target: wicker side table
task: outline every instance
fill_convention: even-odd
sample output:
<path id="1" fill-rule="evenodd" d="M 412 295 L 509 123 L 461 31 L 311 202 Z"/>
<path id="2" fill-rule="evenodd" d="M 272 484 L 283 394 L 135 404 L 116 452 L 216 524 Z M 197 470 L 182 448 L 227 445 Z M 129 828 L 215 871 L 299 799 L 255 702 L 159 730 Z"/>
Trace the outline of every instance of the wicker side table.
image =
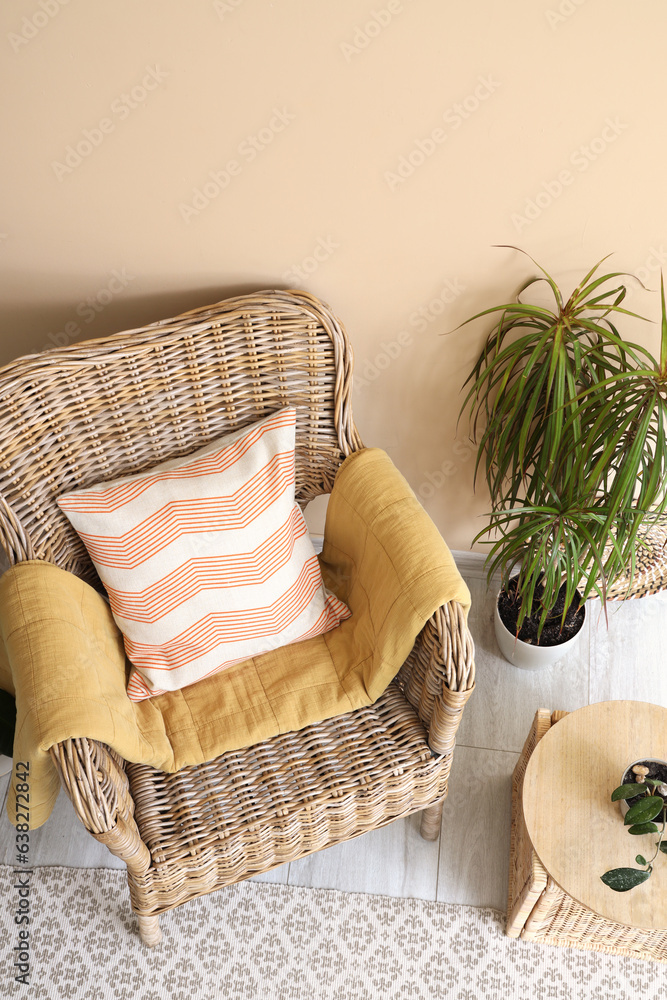
<path id="1" fill-rule="evenodd" d="M 627 893 L 616 893 L 604 885 L 598 877 L 611 867 L 633 866 L 636 853 L 652 857 L 656 836 L 630 837 L 620 818 L 617 804 L 610 803 L 610 791 L 619 783 L 623 767 L 642 756 L 667 757 L 667 710 L 642 703 L 618 701 L 591 705 L 572 713 L 538 711 L 514 772 L 512 792 L 512 812 L 507 935 L 562 946 L 582 948 L 667 962 L 667 863 L 660 856 L 649 881 Z"/>

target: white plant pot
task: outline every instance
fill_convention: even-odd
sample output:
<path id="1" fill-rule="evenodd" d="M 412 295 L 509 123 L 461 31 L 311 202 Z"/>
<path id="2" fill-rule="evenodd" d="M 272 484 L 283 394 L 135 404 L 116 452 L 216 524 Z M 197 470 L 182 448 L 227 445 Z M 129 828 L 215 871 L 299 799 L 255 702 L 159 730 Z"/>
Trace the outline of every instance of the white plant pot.
<path id="1" fill-rule="evenodd" d="M 517 639 L 513 633 L 509 631 L 502 621 L 498 609 L 498 603 L 496 599 L 495 614 L 495 633 L 499 648 L 507 661 L 517 667 L 528 670 L 538 670 L 549 666 L 559 661 L 568 655 L 579 640 L 585 619 L 586 609 L 584 604 L 584 621 L 577 634 L 566 641 L 555 646 L 538 646 Z"/>

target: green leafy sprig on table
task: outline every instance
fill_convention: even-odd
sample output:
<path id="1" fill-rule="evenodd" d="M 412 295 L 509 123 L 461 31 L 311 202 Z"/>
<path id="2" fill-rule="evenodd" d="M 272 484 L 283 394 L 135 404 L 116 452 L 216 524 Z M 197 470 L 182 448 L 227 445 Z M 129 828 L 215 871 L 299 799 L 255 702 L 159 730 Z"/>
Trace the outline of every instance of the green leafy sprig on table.
<path id="1" fill-rule="evenodd" d="M 667 790 L 662 781 L 646 777 L 644 783 L 632 783 L 624 784 L 613 790 L 611 797 L 612 802 L 641 796 L 638 801 L 629 808 L 624 819 L 624 824 L 629 827 L 628 832 L 632 835 L 640 835 L 659 833 L 656 849 L 650 860 L 638 853 L 635 858 L 636 863 L 647 867 L 641 868 L 621 867 L 606 872 L 601 878 L 604 883 L 617 892 L 627 891 L 646 881 L 652 873 L 653 864 L 659 853 L 667 854 L 667 843 L 664 839 L 667 820 L 667 804 L 661 795 L 653 794 L 657 787 Z M 662 823 L 661 830 L 653 821 L 661 816 Z"/>

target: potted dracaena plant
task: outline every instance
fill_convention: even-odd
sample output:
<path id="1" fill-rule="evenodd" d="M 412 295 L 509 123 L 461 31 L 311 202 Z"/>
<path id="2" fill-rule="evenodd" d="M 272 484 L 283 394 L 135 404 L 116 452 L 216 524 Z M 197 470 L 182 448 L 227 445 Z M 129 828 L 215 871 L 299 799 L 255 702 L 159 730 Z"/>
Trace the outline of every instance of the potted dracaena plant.
<path id="1" fill-rule="evenodd" d="M 552 277 L 535 262 L 541 273 L 527 280 L 512 303 L 494 306 L 472 316 L 462 325 L 492 314 L 498 317 L 465 384 L 470 386 L 461 411 L 470 413 L 472 441 L 478 445 L 475 480 L 482 469 L 492 502 L 488 525 L 474 538 L 489 543 L 488 582 L 500 570 L 501 583 L 496 616 L 496 634 L 505 658 L 519 666 L 534 668 L 560 659 L 583 625 L 586 598 L 596 594 L 605 606 L 607 588 L 626 573 L 632 575 L 644 531 L 662 514 L 667 494 L 667 327 L 663 287 L 660 361 L 646 349 L 622 338 L 615 324 L 619 316 L 643 318 L 621 306 L 627 292 L 622 272 L 597 273 L 605 258 L 588 272 L 567 300 Z M 537 282 L 545 282 L 554 298 L 553 308 L 522 302 L 522 294 Z"/>

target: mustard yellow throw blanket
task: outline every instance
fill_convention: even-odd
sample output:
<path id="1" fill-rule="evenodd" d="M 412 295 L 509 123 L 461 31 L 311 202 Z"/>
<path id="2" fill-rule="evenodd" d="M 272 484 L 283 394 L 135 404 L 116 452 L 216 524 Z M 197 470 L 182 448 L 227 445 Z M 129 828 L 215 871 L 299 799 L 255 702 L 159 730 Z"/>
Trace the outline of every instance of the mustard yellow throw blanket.
<path id="1" fill-rule="evenodd" d="M 47 750 L 64 739 L 85 736 L 106 743 L 128 761 L 148 764 L 169 772 L 372 703 L 379 697 L 405 661 L 421 628 L 439 606 L 453 599 L 469 608 L 470 595 L 443 540 L 400 473 L 381 449 L 365 449 L 350 456 L 338 471 L 327 512 L 322 568 L 326 583 L 350 608 L 353 616 L 332 632 L 252 658 L 184 689 L 138 703 L 131 702 L 126 695 L 127 665 L 122 638 L 104 598 L 76 576 L 42 561 L 28 561 L 11 568 L 0 579 L 0 687 L 16 694 L 17 714 L 14 760 L 30 763 L 30 826 L 36 828 L 48 818 L 59 790 L 59 778 Z M 9 818 L 16 819 L 13 785 L 7 803 Z"/>

